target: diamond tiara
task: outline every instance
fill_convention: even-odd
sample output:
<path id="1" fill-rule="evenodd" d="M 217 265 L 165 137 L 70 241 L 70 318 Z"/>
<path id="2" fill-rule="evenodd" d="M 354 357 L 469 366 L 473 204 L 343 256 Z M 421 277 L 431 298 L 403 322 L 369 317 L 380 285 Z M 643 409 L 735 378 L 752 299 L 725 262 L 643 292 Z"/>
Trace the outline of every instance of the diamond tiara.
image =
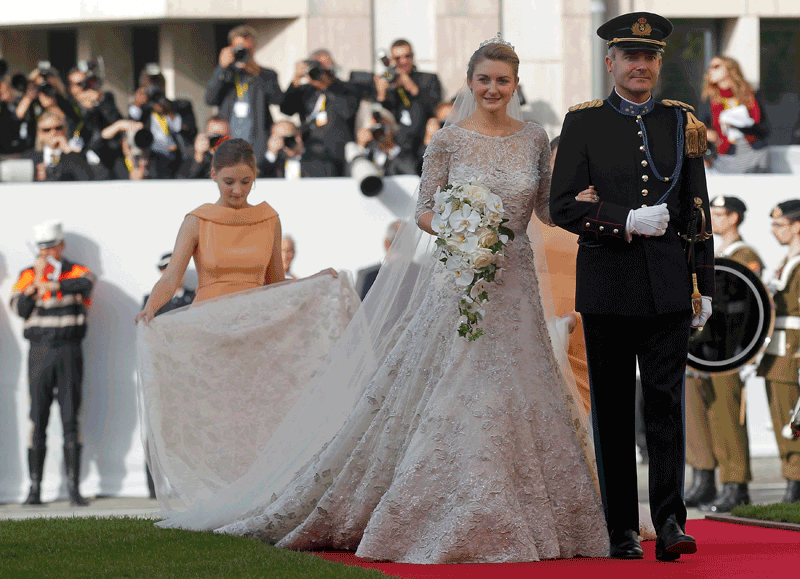
<path id="1" fill-rule="evenodd" d="M 513 50 L 514 50 L 514 46 L 508 42 L 502 39 L 500 31 L 498 32 L 495 37 L 489 40 L 484 41 L 480 44 L 479 48 L 483 48 L 485 46 L 492 44 L 499 44 L 507 46 Z"/>

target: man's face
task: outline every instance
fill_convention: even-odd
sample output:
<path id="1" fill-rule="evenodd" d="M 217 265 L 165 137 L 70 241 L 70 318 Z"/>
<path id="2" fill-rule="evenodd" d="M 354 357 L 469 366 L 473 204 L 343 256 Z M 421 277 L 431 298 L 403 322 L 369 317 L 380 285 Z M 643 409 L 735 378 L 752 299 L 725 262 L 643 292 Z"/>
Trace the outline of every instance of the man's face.
<path id="1" fill-rule="evenodd" d="M 723 207 L 711 207 L 710 209 L 712 229 L 715 234 L 724 235 L 737 227 L 738 223 L 738 214 Z"/>
<path id="2" fill-rule="evenodd" d="M 413 52 L 411 47 L 407 45 L 401 45 L 391 49 L 391 59 L 393 64 L 398 72 L 408 74 L 412 71 L 414 64 L 413 58 L 414 58 Z"/>
<path id="3" fill-rule="evenodd" d="M 662 60 L 660 53 L 647 50 L 632 50 L 628 51 L 619 49 L 613 52 L 614 58 L 606 57 L 607 70 L 613 75 L 614 81 L 620 95 L 627 98 L 625 94 L 637 97 L 649 95 L 656 83 L 659 77 Z"/>
<path id="4" fill-rule="evenodd" d="M 63 241 L 57 245 L 53 247 L 47 248 L 39 248 L 39 256 L 43 258 L 52 257 L 60 262 L 65 245 Z"/>
<path id="5" fill-rule="evenodd" d="M 38 125 L 37 131 L 40 141 L 47 146 L 52 147 L 57 138 L 65 136 L 66 127 L 63 119 L 55 117 L 46 117 L 45 119 L 40 121 Z"/>
<path id="6" fill-rule="evenodd" d="M 208 122 L 206 132 L 209 135 L 217 135 L 222 137 L 226 136 L 230 136 L 230 132 L 229 123 L 222 121 L 214 120 Z"/>
<path id="7" fill-rule="evenodd" d="M 68 77 L 68 88 L 71 95 L 76 98 L 83 90 L 80 84 L 85 78 L 85 74 L 79 71 L 76 71 L 71 73 Z"/>
<path id="8" fill-rule="evenodd" d="M 771 228 L 773 234 L 777 241 L 782 245 L 787 245 L 796 237 L 800 234 L 800 222 L 796 221 L 792 222 L 785 217 L 774 218 L 773 216 Z"/>

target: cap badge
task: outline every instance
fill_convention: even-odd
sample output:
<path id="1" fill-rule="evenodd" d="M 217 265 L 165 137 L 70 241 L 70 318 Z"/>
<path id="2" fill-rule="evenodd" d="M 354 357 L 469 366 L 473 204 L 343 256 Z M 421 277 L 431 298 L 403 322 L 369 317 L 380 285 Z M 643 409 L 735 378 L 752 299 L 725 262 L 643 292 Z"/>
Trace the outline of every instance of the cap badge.
<path id="1" fill-rule="evenodd" d="M 652 27 L 647 22 L 646 18 L 641 18 L 635 23 L 634 23 L 631 29 L 633 34 L 636 36 L 649 36 L 652 32 Z"/>
<path id="2" fill-rule="evenodd" d="M 724 207 L 725 205 L 725 199 L 722 195 L 718 196 L 712 201 L 712 205 L 716 207 Z"/>

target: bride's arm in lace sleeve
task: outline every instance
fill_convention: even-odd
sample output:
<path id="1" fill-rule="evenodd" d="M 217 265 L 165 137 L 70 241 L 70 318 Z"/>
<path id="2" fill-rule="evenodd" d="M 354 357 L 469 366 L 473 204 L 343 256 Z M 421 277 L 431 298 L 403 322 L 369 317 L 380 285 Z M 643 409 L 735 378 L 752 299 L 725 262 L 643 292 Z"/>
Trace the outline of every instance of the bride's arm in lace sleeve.
<path id="1" fill-rule="evenodd" d="M 551 226 L 555 226 L 550 214 L 549 202 L 550 196 L 551 178 L 552 174 L 551 169 L 551 151 L 549 141 L 546 132 L 540 127 L 536 135 L 534 148 L 539 150 L 538 168 L 539 180 L 534 202 L 534 211 L 539 220 L 545 224 Z"/>
<path id="2" fill-rule="evenodd" d="M 438 187 L 445 188 L 448 182 L 450 154 L 447 150 L 447 139 L 443 129 L 439 129 L 433 136 L 425 152 L 424 157 L 422 174 L 419 186 L 419 193 L 415 215 L 418 226 L 424 231 L 436 236 L 431 227 L 431 220 L 434 214 L 432 210 L 433 204 L 433 197 Z"/>

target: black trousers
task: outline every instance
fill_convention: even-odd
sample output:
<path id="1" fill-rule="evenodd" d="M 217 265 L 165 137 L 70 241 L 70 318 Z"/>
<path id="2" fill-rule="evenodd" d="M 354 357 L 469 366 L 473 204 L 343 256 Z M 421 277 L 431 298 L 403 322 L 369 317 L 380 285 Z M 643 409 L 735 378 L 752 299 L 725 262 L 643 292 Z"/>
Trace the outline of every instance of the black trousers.
<path id="1" fill-rule="evenodd" d="M 28 364 L 31 407 L 30 418 L 33 423 L 32 448 L 44 447 L 51 406 L 53 401 L 57 396 L 63 427 L 63 437 L 65 446 L 79 443 L 78 428 L 78 417 L 81 404 L 81 386 L 83 374 L 83 357 L 80 342 L 66 342 L 38 344 L 31 342 Z"/>
<path id="2" fill-rule="evenodd" d="M 594 314 L 582 314 L 586 344 L 592 405 L 595 448 L 603 503 L 609 531 L 639 529 L 638 512 L 637 475 L 635 456 L 635 419 L 636 361 L 638 357 L 641 378 L 646 438 L 649 460 L 649 496 L 653 521 L 657 532 L 670 515 L 674 515 L 681 526 L 685 526 L 686 512 L 683 497 L 685 444 L 683 414 L 684 377 L 687 358 L 691 316 L 690 311 L 648 316 L 629 316 Z"/>

